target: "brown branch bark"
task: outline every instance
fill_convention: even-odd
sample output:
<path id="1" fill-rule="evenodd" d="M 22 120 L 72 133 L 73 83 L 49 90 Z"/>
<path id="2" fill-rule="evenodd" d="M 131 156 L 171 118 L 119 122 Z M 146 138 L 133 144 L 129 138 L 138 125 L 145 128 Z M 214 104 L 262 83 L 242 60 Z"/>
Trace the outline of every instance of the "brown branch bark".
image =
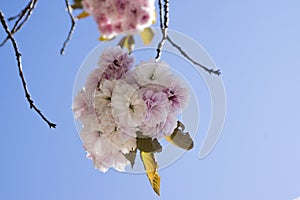
<path id="1" fill-rule="evenodd" d="M 20 51 L 19 51 L 17 43 L 13 36 L 12 32 L 10 31 L 3 14 L 1 10 L 0 11 L 0 20 L 4 30 L 6 33 L 8 38 L 11 42 L 14 50 L 17 62 L 18 69 L 19 71 L 19 75 L 22 83 L 25 96 L 29 104 L 31 109 L 35 109 L 33 110 L 47 123 L 50 128 L 55 128 L 56 126 L 57 125 L 53 123 L 48 120 L 43 114 L 39 108 L 35 105 L 33 100 L 32 100 L 29 92 L 27 86 L 26 80 L 25 80 L 22 68 L 22 64 L 21 55 Z"/>
<path id="2" fill-rule="evenodd" d="M 66 39 L 64 42 L 62 47 L 60 51 L 60 54 L 63 55 L 68 42 L 70 41 L 68 40 L 70 40 L 73 33 L 75 29 L 75 25 L 76 25 L 74 16 L 73 16 L 71 11 L 71 7 L 68 0 L 65 0 L 65 2 L 67 10 L 68 13 L 71 21 L 71 26 Z"/>
<path id="3" fill-rule="evenodd" d="M 214 74 L 219 76 L 221 73 L 220 69 L 213 69 L 208 68 L 205 66 L 197 62 L 190 57 L 185 51 L 170 38 L 170 36 L 167 36 L 167 39 L 173 47 L 175 47 L 181 54 L 182 55 L 191 62 L 195 65 L 199 66 L 201 68 L 206 71 L 210 74 Z"/>
<path id="4" fill-rule="evenodd" d="M 160 14 L 160 26 L 162 33 L 163 36 L 161 40 L 158 45 L 157 50 L 156 61 L 158 61 L 160 59 L 163 47 L 164 44 L 166 40 L 174 47 L 187 59 L 195 65 L 201 68 L 210 74 L 214 74 L 219 76 L 221 74 L 220 69 L 211 69 L 199 63 L 194 60 L 178 45 L 170 38 L 167 33 L 169 21 L 169 0 L 164 0 L 164 6 L 162 6 L 162 0 L 159 0 L 158 3 Z"/>
<path id="5" fill-rule="evenodd" d="M 23 10 L 15 16 L 13 17 L 11 17 L 7 20 L 11 21 L 16 19 L 15 23 L 11 31 L 10 31 L 12 35 L 19 31 L 28 20 L 30 17 L 34 9 L 37 2 L 37 0 L 31 0 Z M 1 42 L 0 47 L 4 45 L 7 41 L 8 39 L 9 41 L 9 36 L 8 36 Z"/>
<path id="6" fill-rule="evenodd" d="M 168 0 L 164 0 L 164 10 L 162 7 L 162 0 L 160 0 L 158 1 L 160 13 L 160 27 L 163 35 L 161 40 L 158 45 L 157 50 L 157 54 L 155 60 L 158 61 L 160 59 L 163 47 L 165 42 L 167 38 L 167 33 L 169 21 L 169 2 Z"/>

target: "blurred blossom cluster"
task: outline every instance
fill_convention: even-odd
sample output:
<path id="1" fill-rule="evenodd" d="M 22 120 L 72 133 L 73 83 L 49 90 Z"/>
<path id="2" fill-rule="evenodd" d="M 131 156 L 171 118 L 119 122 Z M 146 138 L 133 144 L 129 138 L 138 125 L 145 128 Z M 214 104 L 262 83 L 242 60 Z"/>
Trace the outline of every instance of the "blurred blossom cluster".
<path id="1" fill-rule="evenodd" d="M 83 10 L 93 16 L 98 26 L 99 31 L 102 33 L 104 38 L 109 39 L 125 31 L 133 30 L 137 30 L 141 31 L 145 28 L 149 27 L 155 20 L 155 9 L 154 0 L 82 0 Z"/>

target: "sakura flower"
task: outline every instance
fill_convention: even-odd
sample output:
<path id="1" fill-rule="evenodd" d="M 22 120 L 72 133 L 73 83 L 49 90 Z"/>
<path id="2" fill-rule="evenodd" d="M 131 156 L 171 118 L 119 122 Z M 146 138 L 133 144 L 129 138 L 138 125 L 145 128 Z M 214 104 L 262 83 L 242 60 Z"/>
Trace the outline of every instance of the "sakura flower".
<path id="1" fill-rule="evenodd" d="M 101 68 L 97 68 L 93 70 L 89 75 L 86 82 L 85 87 L 86 92 L 88 96 L 88 97 L 92 99 L 94 95 L 95 90 L 100 82 L 101 81 L 102 73 L 103 73 Z"/>
<path id="2" fill-rule="evenodd" d="M 177 126 L 177 119 L 175 115 L 173 114 L 168 114 L 165 120 L 157 124 L 150 126 L 149 124 L 145 123 L 144 122 L 140 128 L 140 131 L 144 134 L 142 135 L 148 136 L 152 138 L 155 138 L 160 139 L 166 136 L 168 136 L 172 134 L 174 130 Z"/>
<path id="3" fill-rule="evenodd" d="M 171 135 L 176 127 L 177 127 L 177 121 L 178 121 L 175 115 L 173 114 L 169 114 L 167 117 L 165 122 L 160 123 L 159 128 L 159 134 L 155 137 L 160 138 Z"/>
<path id="4" fill-rule="evenodd" d="M 72 105 L 72 111 L 73 109 L 75 119 L 82 119 L 86 117 L 90 112 L 91 105 L 90 105 L 91 103 L 85 91 L 85 90 L 82 89 L 77 95 L 74 100 L 73 104 Z"/>
<path id="5" fill-rule="evenodd" d="M 149 27 L 155 19 L 155 11 L 154 0 L 99 0 L 83 0 L 82 3 L 84 11 L 92 15 L 97 23 L 99 31 L 101 32 L 104 38 L 110 39 L 114 37 L 122 32 L 126 31 L 130 31 L 132 29 L 137 29 L 141 31 L 145 28 Z"/>
<path id="6" fill-rule="evenodd" d="M 168 65 L 164 63 L 149 61 L 151 62 L 146 62 L 142 63 L 135 68 L 137 82 L 142 86 L 144 86 L 150 84 L 160 85 L 165 87 L 169 85 L 170 79 L 171 79 L 173 75 Z"/>
<path id="7" fill-rule="evenodd" d="M 95 115 L 95 112 L 93 104 L 93 96 L 101 75 L 102 74 L 100 69 L 98 68 L 97 68 L 90 73 L 87 79 L 85 86 L 77 95 L 74 100 L 72 107 L 75 117 L 75 119 L 79 119 L 82 122 L 86 121 L 88 115 Z"/>
<path id="8" fill-rule="evenodd" d="M 187 105 L 189 101 L 189 91 L 187 85 L 182 81 L 178 78 L 176 77 L 171 80 L 170 85 L 163 91 L 166 93 L 171 104 L 170 107 L 170 111 L 176 113 L 174 114 L 179 114 Z"/>
<path id="9" fill-rule="evenodd" d="M 134 59 L 133 56 L 129 55 L 128 51 L 124 49 L 123 49 L 119 46 L 115 47 L 112 47 L 105 50 L 103 52 L 100 57 L 99 64 L 98 62 L 99 67 L 104 69 L 103 72 L 103 76 L 104 78 L 109 80 L 114 79 L 119 79 L 126 73 L 127 73 L 134 63 Z"/>
<path id="10" fill-rule="evenodd" d="M 113 145 L 119 149 L 124 154 L 128 153 L 136 148 L 136 138 L 130 135 L 129 135 L 125 132 L 118 128 L 116 129 L 108 135 L 106 136 L 107 138 L 111 143 Z"/>
<path id="11" fill-rule="evenodd" d="M 113 116 L 117 123 L 120 127 L 136 127 L 140 125 L 143 121 L 145 117 L 146 111 L 146 105 L 142 98 L 138 93 L 136 90 L 138 88 L 132 87 L 134 86 L 128 84 L 124 81 L 119 81 L 117 85 L 116 85 L 111 99 L 112 113 Z"/>
<path id="12" fill-rule="evenodd" d="M 105 173 L 106 172 L 108 171 L 109 167 L 103 163 L 90 153 L 88 151 L 86 157 L 89 159 L 93 160 L 93 164 L 95 168 L 96 169 L 100 170 L 100 171 Z"/>
<path id="13" fill-rule="evenodd" d="M 113 81 L 108 80 L 104 80 L 99 86 L 100 87 L 96 89 L 94 96 L 94 107 L 97 114 L 98 115 L 102 112 L 109 106 L 111 106 L 111 99 L 113 90 L 117 82 L 117 80 L 111 80 Z"/>
<path id="14" fill-rule="evenodd" d="M 107 171 L 110 167 L 122 172 L 130 163 L 124 155 L 137 148 L 137 136 L 139 132 L 143 135 L 156 139 L 160 139 L 171 134 L 177 126 L 177 120 L 176 115 L 180 113 L 187 105 L 189 98 L 189 91 L 187 85 L 172 73 L 171 69 L 167 64 L 152 60 L 139 64 L 134 70 L 130 70 L 134 63 L 134 57 L 120 47 L 115 47 L 104 50 L 99 59 L 99 67 L 90 73 L 84 86 L 75 98 L 72 107 L 75 118 L 80 120 L 82 127 L 80 134 L 88 158 L 92 160 L 95 168 L 103 172 Z M 123 25 L 115 12 L 128 12 L 129 7 L 133 18 L 131 22 L 135 20 L 139 21 L 144 8 L 143 7 L 149 6 L 147 0 L 137 0 L 133 1 L 125 0 L 83 0 L 85 6 L 90 12 L 97 13 L 105 12 L 102 18 L 99 18 L 101 26 L 112 26 L 117 25 L 121 30 Z M 106 23 L 112 19 L 118 21 L 115 23 Z M 102 11 L 94 5 L 106 8 Z M 107 18 L 108 12 L 111 17 Z M 142 4 L 142 8 L 138 6 Z"/>
<path id="15" fill-rule="evenodd" d="M 106 108 L 105 110 L 98 114 L 97 113 L 98 122 L 98 126 L 100 131 L 105 135 L 107 135 L 111 133 L 116 130 L 117 126 L 113 117 L 112 118 L 111 110 L 110 108 Z"/>
<path id="16" fill-rule="evenodd" d="M 120 15 L 124 15 L 128 6 L 129 6 L 129 2 L 130 4 L 129 0 L 116 0 L 114 1 L 116 6 L 117 11 Z"/>
<path id="17" fill-rule="evenodd" d="M 114 168 L 120 171 L 124 171 L 124 168 L 129 164 L 127 160 L 124 156 L 124 153 L 127 153 L 132 150 L 136 147 L 136 141 L 135 137 L 124 134 L 120 131 L 115 129 L 112 132 L 104 134 L 102 132 L 98 131 L 91 130 L 89 126 L 85 126 L 80 133 L 81 139 L 83 140 L 83 144 L 87 152 L 87 157 L 93 160 L 95 168 L 99 169 L 99 170 L 104 172 L 108 170 L 108 168 Z"/>
<path id="18" fill-rule="evenodd" d="M 165 121 L 168 114 L 169 106 L 169 102 L 168 98 L 166 94 L 162 92 L 155 92 L 152 90 L 146 90 L 143 95 L 143 99 L 145 102 L 147 107 L 147 111 L 145 120 L 147 124 L 154 125 Z"/>
<path id="19" fill-rule="evenodd" d="M 94 6 L 93 1 L 89 0 L 84 0 L 81 2 L 84 10 L 88 13 L 90 13 L 94 12 L 94 10 L 95 4 Z"/>
<path id="20" fill-rule="evenodd" d="M 91 132 L 101 132 L 101 130 L 99 128 L 97 116 L 95 112 L 91 113 L 85 117 L 85 118 L 81 120 L 82 124 L 83 129 L 84 128 L 89 128 L 87 129 Z"/>
<path id="21" fill-rule="evenodd" d="M 124 171 L 126 166 L 130 163 L 128 161 L 120 150 L 120 149 L 113 145 L 111 143 L 106 137 L 100 137 L 95 143 L 93 148 L 89 149 L 87 149 L 89 157 L 94 160 L 94 166 L 100 170 L 104 172 L 109 168 L 114 168 L 119 171 Z"/>
<path id="22" fill-rule="evenodd" d="M 83 127 L 83 128 L 80 133 L 80 136 L 83 142 L 83 145 L 88 149 L 92 149 L 95 144 L 95 143 L 100 137 L 100 132 L 98 131 L 90 131 L 92 130 L 88 127 Z"/>
<path id="23" fill-rule="evenodd" d="M 110 106 L 105 111 L 100 114 L 98 118 L 99 126 L 99 128 L 102 133 L 102 137 L 106 137 L 106 139 L 110 141 L 112 145 L 119 149 L 122 153 L 127 153 L 132 150 L 136 147 L 136 136 L 135 131 L 131 131 L 127 128 L 120 128 L 115 121 L 112 115 Z M 127 133 L 132 133 L 130 134 Z"/>

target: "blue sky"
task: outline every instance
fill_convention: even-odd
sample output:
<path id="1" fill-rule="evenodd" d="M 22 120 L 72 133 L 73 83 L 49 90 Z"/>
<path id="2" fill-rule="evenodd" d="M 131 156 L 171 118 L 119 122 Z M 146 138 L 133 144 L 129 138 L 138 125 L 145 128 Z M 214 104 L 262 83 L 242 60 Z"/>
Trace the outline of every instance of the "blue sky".
<path id="1" fill-rule="evenodd" d="M 124 174 L 111 170 L 104 174 L 94 169 L 91 162 L 85 158 L 85 154 L 75 126 L 71 109 L 73 84 L 80 65 L 89 52 L 99 43 L 97 39 L 99 34 L 92 19 L 80 21 L 63 57 L 58 54 L 70 26 L 69 19 L 64 7 L 64 1 L 40 1 L 31 19 L 16 36 L 23 56 L 24 71 L 32 97 L 47 116 L 58 124 L 57 130 L 50 130 L 28 106 L 25 100 L 19 77 L 13 52 L 9 42 L 0 49 L 0 68 L 2 137 L 0 147 L 2 161 L 0 169 L 0 199 L 56 199 L 60 200 L 71 199 L 197 199 L 214 200 L 225 199 L 266 200 L 290 200 L 300 195 L 300 151 L 299 118 L 300 86 L 299 82 L 300 64 L 299 56 L 300 48 L 300 2 L 295 0 L 286 1 L 268 0 L 239 1 L 235 0 L 221 1 L 180 1 L 170 1 L 170 27 L 191 37 L 204 47 L 222 71 L 222 78 L 226 87 L 227 103 L 227 115 L 222 135 L 218 143 L 210 155 L 202 160 L 198 160 L 198 153 L 204 136 L 201 130 L 205 130 L 209 119 L 205 118 L 200 123 L 200 131 L 195 140 L 195 147 L 172 165 L 160 171 L 161 179 L 161 197 L 157 197 L 151 188 L 145 175 Z M 25 5 L 26 1 L 0 1 L 1 10 L 8 16 L 15 15 Z M 205 105 L 208 96 L 203 91 L 203 100 L 200 106 L 204 117 L 209 115 L 209 110 Z M 4 32 L 0 31 L 0 37 L 4 38 Z"/>

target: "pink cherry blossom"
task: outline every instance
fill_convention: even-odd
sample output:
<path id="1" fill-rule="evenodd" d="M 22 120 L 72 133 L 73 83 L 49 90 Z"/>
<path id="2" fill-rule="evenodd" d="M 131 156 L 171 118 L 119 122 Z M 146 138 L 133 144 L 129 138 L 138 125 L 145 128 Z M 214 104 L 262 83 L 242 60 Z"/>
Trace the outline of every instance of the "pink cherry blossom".
<path id="1" fill-rule="evenodd" d="M 73 109 L 75 119 L 79 119 L 85 117 L 87 115 L 89 104 L 88 106 L 88 101 L 85 93 L 82 89 L 77 95 L 74 100 L 73 104 L 72 105 L 72 111 Z"/>
<path id="2" fill-rule="evenodd" d="M 167 117 L 165 122 L 160 123 L 159 128 L 158 128 L 160 131 L 158 135 L 155 137 L 160 138 L 171 135 L 176 127 L 177 127 L 177 121 L 178 121 L 175 115 L 173 114 L 169 114 Z"/>
<path id="3" fill-rule="evenodd" d="M 173 78 L 169 85 L 164 91 L 166 93 L 171 104 L 170 107 L 170 111 L 176 114 L 177 114 L 181 113 L 184 108 L 186 108 L 187 105 L 189 101 L 189 90 L 186 84 L 181 80 L 177 77 L 175 78 Z"/>
<path id="4" fill-rule="evenodd" d="M 100 68 L 96 68 L 90 73 L 85 84 L 85 89 L 86 93 L 88 96 L 88 98 L 92 99 L 94 97 L 94 93 L 96 89 L 100 82 L 103 75 L 103 70 Z"/>
<path id="5" fill-rule="evenodd" d="M 106 137 L 100 137 L 95 143 L 95 144 L 92 149 L 87 149 L 88 155 L 94 162 L 94 166 L 98 169 L 104 172 L 109 168 L 113 168 L 119 171 L 124 171 L 126 166 L 129 165 L 129 161 L 128 161 L 120 150 L 120 149 L 113 145 L 111 143 Z"/>
<path id="6" fill-rule="evenodd" d="M 141 31 L 145 28 L 149 27 L 155 19 L 155 11 L 154 0 L 83 0 L 82 3 L 84 11 L 92 15 L 97 23 L 99 31 L 102 33 L 103 37 L 108 39 L 112 38 L 121 33 L 125 31 L 129 31 L 132 29 L 137 29 Z"/>
<path id="7" fill-rule="evenodd" d="M 145 101 L 147 108 L 147 112 L 145 120 L 147 124 L 153 125 L 158 124 L 165 121 L 168 114 L 169 108 L 169 102 L 168 98 L 166 94 L 162 92 L 155 92 L 152 90 L 146 90 L 143 94 L 143 100 Z"/>
<path id="8" fill-rule="evenodd" d="M 94 94 L 93 105 L 97 115 L 100 115 L 106 108 L 111 106 L 111 99 L 114 88 L 117 83 L 117 80 L 104 80 L 99 86 L 96 90 Z"/>
<path id="9" fill-rule="evenodd" d="M 80 134 L 88 158 L 93 160 L 94 167 L 103 172 L 107 171 L 110 167 L 120 171 L 124 171 L 126 166 L 130 164 L 124 155 L 135 149 L 137 145 L 136 142 L 137 133 L 140 132 L 144 135 L 152 138 L 160 139 L 173 133 L 177 125 L 177 117 L 187 105 L 189 100 L 189 90 L 187 84 L 173 73 L 168 64 L 152 60 L 141 63 L 132 70 L 130 70 L 134 64 L 134 57 L 120 47 L 112 47 L 103 51 L 99 58 L 98 67 L 90 73 L 84 86 L 74 99 L 72 107 L 75 118 L 80 120 L 82 127 Z M 135 10 L 132 15 L 140 12 L 137 2 L 147 4 L 147 0 L 141 0 L 133 2 L 126 0 L 115 0 L 116 7 L 108 9 L 112 14 L 117 10 L 120 12 L 127 12 L 127 6 Z M 108 0 L 96 1 L 99 4 L 109 5 Z M 88 4 L 85 6 L 93 11 L 93 7 Z M 88 0 L 91 2 L 97 0 Z"/>
<path id="10" fill-rule="evenodd" d="M 119 79 L 131 69 L 134 63 L 134 59 L 133 56 L 129 55 L 128 51 L 124 49 L 123 49 L 119 46 L 115 47 L 111 47 L 103 51 L 100 57 L 98 65 L 102 69 L 103 73 L 103 78 L 108 80 L 113 79 Z"/>
<path id="11" fill-rule="evenodd" d="M 145 117 L 146 111 L 146 105 L 140 94 L 137 91 L 138 88 L 128 84 L 124 81 L 119 81 L 114 90 L 113 93 L 111 100 L 112 112 L 114 118 L 120 127 L 127 127 L 131 128 L 138 127 L 143 121 Z"/>
<path id="12" fill-rule="evenodd" d="M 156 62 L 152 60 L 151 60 L 147 62 L 143 62 L 137 66 L 134 70 L 135 70 L 137 82 L 138 82 L 140 86 L 146 87 L 150 84 L 157 85 L 165 87 L 168 87 L 170 84 L 170 80 L 172 79 L 173 75 L 172 71 L 171 71 L 169 66 L 165 63 L 160 62 Z"/>

